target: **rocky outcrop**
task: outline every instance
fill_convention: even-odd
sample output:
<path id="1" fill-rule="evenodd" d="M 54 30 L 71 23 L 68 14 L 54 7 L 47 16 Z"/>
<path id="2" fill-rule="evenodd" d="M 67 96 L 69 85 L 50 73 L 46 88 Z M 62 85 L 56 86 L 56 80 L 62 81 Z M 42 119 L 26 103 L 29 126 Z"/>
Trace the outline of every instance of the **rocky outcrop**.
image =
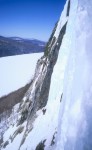
<path id="1" fill-rule="evenodd" d="M 46 110 L 44 107 L 46 106 L 48 99 L 50 86 L 52 73 L 57 60 L 59 51 L 61 46 L 63 37 L 66 31 L 67 22 L 66 22 L 61 29 L 58 36 L 59 37 L 55 36 L 56 29 L 58 25 L 58 23 L 56 23 L 55 27 L 47 44 L 45 48 L 45 51 L 43 56 L 38 60 L 36 68 L 35 73 L 30 86 L 28 90 L 25 94 L 24 97 L 20 103 L 19 106 L 18 110 L 16 112 L 17 116 L 18 116 L 16 120 L 16 125 L 18 129 L 20 127 L 18 126 L 22 126 L 22 124 L 26 122 L 26 126 L 24 130 L 23 131 L 23 136 L 20 145 L 19 150 L 21 146 L 24 143 L 26 138 L 28 134 L 33 128 L 33 123 L 36 117 L 37 117 L 36 112 L 40 109 L 42 109 L 43 114 L 45 117 Z M 44 147 L 44 145 L 43 141 L 36 147 L 37 150 L 40 146 Z M 17 133 L 18 130 L 17 131 L 16 129 L 14 133 Z M 16 134 L 13 135 L 15 135 L 14 138 L 18 135 Z"/>
<path id="2" fill-rule="evenodd" d="M 50 85 L 51 79 L 51 77 L 55 63 L 56 63 L 59 51 L 62 41 L 64 35 L 66 30 L 66 26 L 67 24 L 66 22 L 64 26 L 63 26 L 57 39 L 54 36 L 55 31 L 57 24 L 55 27 L 49 40 L 49 41 L 46 46 L 44 56 L 39 60 L 38 60 L 34 77 L 33 82 L 30 87 L 25 96 L 21 105 L 20 106 L 21 110 L 23 110 L 24 106 L 27 105 L 28 115 L 25 116 L 28 117 L 28 121 L 30 120 L 33 115 L 34 115 L 36 111 L 46 106 L 48 98 Z M 27 119 L 26 117 L 24 120 Z"/>
<path id="3" fill-rule="evenodd" d="M 66 16 L 69 16 L 70 10 L 70 0 L 68 1 L 67 12 Z"/>
<path id="4" fill-rule="evenodd" d="M 28 91 L 26 93 L 19 107 L 19 112 L 21 112 L 21 116 L 19 120 L 18 121 L 17 125 L 23 124 L 24 121 L 27 120 L 27 123 L 25 132 L 22 140 L 21 143 L 20 148 L 23 142 L 24 144 L 25 139 L 28 134 L 32 129 L 33 127 L 33 123 L 36 117 L 36 112 L 40 109 L 41 109 L 46 106 L 48 99 L 49 91 L 50 87 L 51 77 L 53 70 L 55 64 L 57 60 L 59 51 L 62 41 L 64 35 L 66 30 L 67 22 L 66 22 L 64 26 L 62 28 L 59 34 L 58 38 L 54 37 L 55 30 L 57 25 L 56 25 L 50 38 L 49 41 L 46 46 L 44 56 L 40 59 L 38 60 L 35 72 L 35 74 L 30 87 Z M 45 111 L 46 113 L 46 110 Z"/>

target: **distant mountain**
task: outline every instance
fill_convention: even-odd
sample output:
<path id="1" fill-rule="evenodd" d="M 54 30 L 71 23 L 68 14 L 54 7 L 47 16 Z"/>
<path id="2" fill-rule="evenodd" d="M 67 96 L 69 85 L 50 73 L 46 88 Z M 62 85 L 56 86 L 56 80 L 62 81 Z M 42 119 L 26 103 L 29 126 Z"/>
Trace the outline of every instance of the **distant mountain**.
<path id="1" fill-rule="evenodd" d="M 25 39 L 18 37 L 6 37 L 0 36 L 0 57 L 9 56 L 23 54 L 34 53 L 43 52 L 44 50 L 44 48 L 46 44 L 46 42 L 34 39 Z"/>

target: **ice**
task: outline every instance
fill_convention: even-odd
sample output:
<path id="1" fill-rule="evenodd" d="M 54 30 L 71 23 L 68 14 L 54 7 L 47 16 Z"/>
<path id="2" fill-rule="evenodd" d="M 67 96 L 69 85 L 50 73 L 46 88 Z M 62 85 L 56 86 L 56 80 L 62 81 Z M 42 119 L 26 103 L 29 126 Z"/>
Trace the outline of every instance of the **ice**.
<path id="1" fill-rule="evenodd" d="M 72 28 L 72 32 L 74 32 L 73 38 L 69 39 L 71 40 L 71 48 L 66 70 L 64 81 L 63 101 L 61 105 L 61 108 L 59 116 L 59 121 L 58 132 L 56 149 L 61 150 L 81 150 L 88 149 L 88 150 L 92 148 L 92 127 L 91 129 L 92 123 L 92 119 L 91 115 L 92 111 L 92 101 L 91 103 L 92 95 L 91 91 L 92 83 L 91 70 L 92 70 L 91 66 L 92 62 L 92 52 L 91 50 L 92 46 L 91 42 L 92 36 L 92 31 L 90 30 L 92 25 L 92 14 L 91 9 L 92 5 L 92 1 L 82 0 L 78 1 L 77 5 L 77 0 L 73 1 L 74 0 L 71 0 L 72 5 L 71 6 L 71 12 L 74 16 L 75 17 L 75 21 L 74 22 L 72 17 L 69 18 L 73 21 L 73 24 L 71 24 Z M 77 6 L 74 11 L 73 12 L 74 6 Z"/>
<path id="2" fill-rule="evenodd" d="M 70 0 L 70 10 L 69 17 L 66 17 L 66 15 L 68 0 L 67 1 L 64 10 L 61 16 L 54 36 L 57 38 L 62 27 L 67 21 L 66 34 L 65 34 L 60 48 L 59 53 L 58 59 L 53 70 L 51 81 L 49 96 L 47 106 L 43 109 L 46 109 L 46 112 L 43 116 L 43 111 L 39 110 L 37 113 L 37 117 L 33 124 L 33 129 L 29 133 L 20 149 L 21 150 L 34 150 L 38 144 L 42 141 L 46 139 L 45 146 L 45 150 L 92 150 L 92 75 L 91 77 L 92 71 L 92 29 L 91 31 L 92 25 L 92 0 Z M 54 134 L 57 130 L 57 135 L 55 141 L 55 145 L 51 147 L 51 142 Z M 11 144 L 6 150 L 11 150 L 14 146 Z M 15 145 L 19 139 L 18 135 L 15 139 Z"/>
<path id="3" fill-rule="evenodd" d="M 32 54 L 28 54 L 12 56 L 0 58 L 0 97 L 18 89 L 25 85 L 30 81 L 34 74 L 35 69 L 37 61 L 43 54 L 44 53 L 34 53 Z"/>

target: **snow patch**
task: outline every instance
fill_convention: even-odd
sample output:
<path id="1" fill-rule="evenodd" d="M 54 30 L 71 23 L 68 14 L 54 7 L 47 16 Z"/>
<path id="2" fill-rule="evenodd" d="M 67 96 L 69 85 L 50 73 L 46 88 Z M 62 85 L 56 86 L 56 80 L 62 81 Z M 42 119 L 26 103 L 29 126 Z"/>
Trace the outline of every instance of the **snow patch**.
<path id="1" fill-rule="evenodd" d="M 7 94 L 20 88 L 29 82 L 32 78 L 34 74 L 37 61 L 43 54 L 44 53 L 32 53 L 34 54 L 29 54 L 13 56 L 6 57 L 0 58 L 0 97 Z"/>

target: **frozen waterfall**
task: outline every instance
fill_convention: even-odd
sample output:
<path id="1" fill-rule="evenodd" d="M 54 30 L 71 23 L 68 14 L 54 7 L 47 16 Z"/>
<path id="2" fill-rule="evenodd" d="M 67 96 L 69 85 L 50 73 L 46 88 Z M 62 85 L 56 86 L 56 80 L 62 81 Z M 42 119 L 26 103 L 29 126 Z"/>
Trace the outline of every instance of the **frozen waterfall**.
<path id="1" fill-rule="evenodd" d="M 92 75 L 91 77 L 92 69 L 92 10 L 91 12 L 92 6 L 92 1 L 90 0 L 71 0 L 71 6 L 69 20 L 67 27 L 66 37 L 63 41 L 63 45 L 66 47 L 67 51 L 71 51 L 70 52 L 65 72 L 64 83 L 63 97 L 60 110 L 59 118 L 59 122 L 57 139 L 57 143 L 55 149 L 58 150 L 91 150 L 92 148 Z M 70 47 L 67 43 L 67 47 L 65 40 L 70 40 Z M 59 63 L 58 59 L 56 66 L 58 67 Z M 59 79 L 59 83 L 60 85 L 60 81 Z M 60 49 L 63 50 L 63 48 Z M 60 58 L 60 53 L 59 56 Z"/>

